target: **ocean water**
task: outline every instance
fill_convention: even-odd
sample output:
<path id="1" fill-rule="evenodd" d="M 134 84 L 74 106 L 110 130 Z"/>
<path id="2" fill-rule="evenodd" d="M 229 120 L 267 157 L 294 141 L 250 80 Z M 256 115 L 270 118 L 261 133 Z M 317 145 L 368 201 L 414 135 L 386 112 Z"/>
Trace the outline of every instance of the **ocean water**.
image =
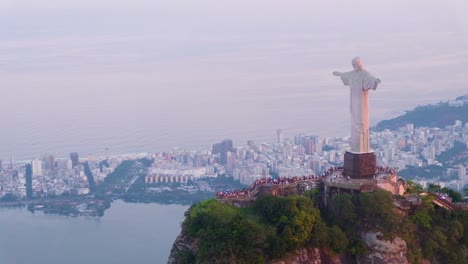
<path id="1" fill-rule="evenodd" d="M 189 149 L 209 149 L 212 144 L 227 138 L 233 139 L 235 145 L 244 145 L 248 139 L 260 142 L 274 142 L 276 129 L 282 129 L 285 138 L 292 138 L 299 133 L 317 135 L 324 137 L 349 135 L 349 93 L 347 88 L 337 83 L 335 90 L 322 90 L 307 86 L 290 88 L 283 90 L 241 89 L 235 92 L 226 89 L 211 100 L 199 96 L 185 104 L 171 107 L 159 104 L 163 99 L 154 99 L 154 103 L 142 101 L 142 95 L 138 95 L 134 106 L 124 105 L 102 110 L 100 105 L 92 104 L 87 108 L 78 108 L 74 111 L 61 112 L 44 109 L 29 113 L 27 117 L 19 110 L 8 115 L 12 118 L 3 119 L 0 135 L 0 157 L 6 165 L 12 156 L 17 160 L 27 160 L 47 154 L 52 154 L 58 157 L 67 157 L 70 152 L 79 152 L 81 157 L 104 155 L 107 148 L 108 154 L 119 154 L 133 152 L 148 152 L 167 151 L 175 147 Z M 402 111 L 410 109 L 419 104 L 435 103 L 462 95 L 467 91 L 460 88 L 449 91 L 437 90 L 427 93 L 415 90 L 390 90 L 382 84 L 382 88 L 372 93 L 370 100 L 371 108 L 371 125 L 375 125 L 378 121 L 396 116 Z M 209 94 L 209 91 L 199 91 L 203 94 Z M 175 97 L 178 92 L 173 91 Z"/>
<path id="2" fill-rule="evenodd" d="M 23 264 L 38 263 L 59 264 L 63 263 L 76 264 L 86 263 L 91 264 L 99 264 L 106 263 L 121 264 L 136 263 L 147 264 L 166 263 L 173 242 L 180 231 L 180 224 L 184 218 L 184 213 L 189 207 L 178 205 L 141 204 L 131 204 L 120 201 L 115 201 L 102 218 L 86 217 L 70 217 L 38 213 L 32 214 L 24 208 L 12 208 L 0 207 L 0 264 Z"/>

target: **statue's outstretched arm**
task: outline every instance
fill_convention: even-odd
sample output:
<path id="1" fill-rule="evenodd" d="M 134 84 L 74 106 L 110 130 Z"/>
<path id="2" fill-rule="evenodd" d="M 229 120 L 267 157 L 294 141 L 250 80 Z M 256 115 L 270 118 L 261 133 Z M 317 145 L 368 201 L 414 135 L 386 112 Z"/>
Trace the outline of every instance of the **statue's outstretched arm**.
<path id="1" fill-rule="evenodd" d="M 336 71 L 332 73 L 334 74 L 332 75 L 336 76 L 340 76 L 341 74 L 341 73 Z"/>

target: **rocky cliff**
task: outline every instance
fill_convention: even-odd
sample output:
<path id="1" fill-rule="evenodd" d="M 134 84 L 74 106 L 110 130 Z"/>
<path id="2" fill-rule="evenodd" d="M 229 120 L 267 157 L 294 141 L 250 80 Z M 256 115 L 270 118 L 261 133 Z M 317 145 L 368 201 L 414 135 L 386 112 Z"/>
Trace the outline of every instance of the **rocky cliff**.
<path id="1" fill-rule="evenodd" d="M 384 240 L 381 233 L 369 232 L 362 235 L 362 241 L 366 244 L 367 248 L 367 253 L 361 258 L 359 262 L 366 263 L 372 263 L 377 264 L 381 263 L 390 264 L 406 264 L 409 262 L 406 258 L 407 246 L 406 242 L 402 238 L 396 237 L 391 240 Z"/>
<path id="2" fill-rule="evenodd" d="M 170 255 L 168 259 L 168 264 L 183 264 L 187 263 L 191 256 L 195 255 L 197 250 L 197 245 L 196 240 L 189 237 L 186 231 L 185 231 L 183 227 L 181 233 L 177 237 L 173 244 Z"/>

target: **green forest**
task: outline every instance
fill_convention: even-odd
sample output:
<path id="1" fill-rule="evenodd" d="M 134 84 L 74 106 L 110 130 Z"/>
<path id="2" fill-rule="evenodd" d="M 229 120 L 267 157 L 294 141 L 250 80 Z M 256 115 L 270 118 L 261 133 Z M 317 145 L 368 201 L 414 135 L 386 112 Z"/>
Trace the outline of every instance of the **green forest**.
<path id="1" fill-rule="evenodd" d="M 303 247 L 318 247 L 332 254 L 346 255 L 351 261 L 366 253 L 366 246 L 359 238 L 362 233 L 368 231 L 380 231 L 386 241 L 397 236 L 405 240 L 408 246 L 407 259 L 413 263 L 420 263 L 422 259 L 435 260 L 439 263 L 466 263 L 468 240 L 468 211 L 449 211 L 434 206 L 429 197 L 425 197 L 422 205 L 407 214 L 400 213 L 393 205 L 391 195 L 384 191 L 356 194 L 340 194 L 335 196 L 327 207 L 322 206 L 316 201 L 320 200 L 316 191 L 312 191 L 303 196 L 280 197 L 266 196 L 257 200 L 252 207 L 239 208 L 210 199 L 194 204 L 187 212 L 183 227 L 189 237 L 197 241 L 198 250 L 196 254 L 188 251 L 178 253 L 178 263 L 263 263 L 283 256 L 289 251 Z"/>

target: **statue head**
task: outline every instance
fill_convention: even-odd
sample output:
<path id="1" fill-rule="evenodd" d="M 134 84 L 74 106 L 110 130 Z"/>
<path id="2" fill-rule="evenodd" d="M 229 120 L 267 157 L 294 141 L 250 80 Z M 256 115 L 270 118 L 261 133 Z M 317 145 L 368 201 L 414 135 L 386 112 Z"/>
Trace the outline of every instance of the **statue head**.
<path id="1" fill-rule="evenodd" d="M 352 65 L 355 71 L 363 71 L 364 69 L 364 65 L 360 57 L 355 57 L 352 61 Z"/>

